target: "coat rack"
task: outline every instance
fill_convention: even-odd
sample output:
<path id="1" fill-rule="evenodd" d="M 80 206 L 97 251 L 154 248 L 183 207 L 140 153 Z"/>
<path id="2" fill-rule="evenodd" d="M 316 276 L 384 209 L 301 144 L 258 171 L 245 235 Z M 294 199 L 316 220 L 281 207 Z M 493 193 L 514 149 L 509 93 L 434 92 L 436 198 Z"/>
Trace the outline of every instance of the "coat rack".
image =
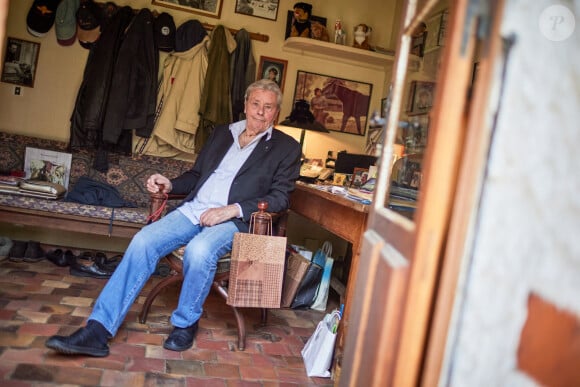
<path id="1" fill-rule="evenodd" d="M 248 32 L 250 36 L 251 39 L 264 42 L 268 42 L 269 40 L 269 36 L 264 34 Z M 202 23 L 202 24 L 205 29 L 209 31 L 212 31 L 217 26 L 207 23 Z M 232 35 L 235 35 L 239 30 L 231 28 L 228 28 L 228 29 Z"/>
<path id="2" fill-rule="evenodd" d="M 251 39 L 263 42 L 269 42 L 269 35 L 258 33 L 248 32 Z M 202 26 L 208 31 L 213 31 L 215 28 L 217 26 L 203 21 Z M 232 35 L 234 35 L 240 30 L 226 27 Z M 151 12 L 154 18 L 158 18 L 159 12 L 156 10 L 152 10 Z M 140 10 L 133 9 L 134 13 L 137 14 Z M 106 4 L 98 3 L 102 8 Z"/>

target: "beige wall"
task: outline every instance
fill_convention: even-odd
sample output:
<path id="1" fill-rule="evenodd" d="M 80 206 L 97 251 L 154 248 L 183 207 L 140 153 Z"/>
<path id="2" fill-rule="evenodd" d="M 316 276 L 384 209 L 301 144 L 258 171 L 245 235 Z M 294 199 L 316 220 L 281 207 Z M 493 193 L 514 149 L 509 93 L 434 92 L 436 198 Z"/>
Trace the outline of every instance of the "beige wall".
<path id="1" fill-rule="evenodd" d="M 23 87 L 21 96 L 13 96 L 14 85 L 0 82 L 0 130 L 65 141 L 69 140 L 69 120 L 88 54 L 79 44 L 64 48 L 56 43 L 54 28 L 43 38 L 35 38 L 26 31 L 26 16 L 32 0 L 11 1 L 6 32 L 7 36 L 38 42 L 41 44 L 34 88 Z M 285 88 L 286 95 L 281 114 L 282 119 L 290 113 L 297 69 L 374 84 L 370 110 L 378 110 L 386 89 L 385 85 L 390 79 L 390 74 L 381 68 L 370 69 L 356 65 L 287 52 L 283 48 L 287 12 L 296 1 L 280 0 L 277 22 L 234 13 L 235 0 L 224 0 L 221 19 L 209 18 L 185 12 L 152 6 L 150 0 L 116 0 L 117 5 L 130 5 L 134 8 L 146 7 L 172 13 L 177 26 L 187 20 L 195 18 L 201 21 L 216 24 L 220 23 L 235 29 L 244 28 L 251 32 L 257 32 L 269 35 L 270 39 L 268 43 L 253 41 L 254 56 L 258 62 L 261 55 L 288 60 L 288 65 Z M 340 17 L 347 32 L 347 44 L 352 45 L 352 27 L 360 22 L 373 26 L 371 44 L 392 49 L 393 30 L 398 31 L 397 13 L 399 0 L 365 0 L 365 6 L 344 0 L 328 1 L 317 0 L 309 2 L 313 5 L 313 15 L 327 17 L 329 27 L 333 28 L 334 20 Z M 354 153 L 363 153 L 366 137 L 333 132 L 329 134 L 307 133 L 304 149 L 307 157 L 324 158 L 328 150 L 347 150 Z M 299 138 L 299 130 L 288 130 L 294 137 Z"/>

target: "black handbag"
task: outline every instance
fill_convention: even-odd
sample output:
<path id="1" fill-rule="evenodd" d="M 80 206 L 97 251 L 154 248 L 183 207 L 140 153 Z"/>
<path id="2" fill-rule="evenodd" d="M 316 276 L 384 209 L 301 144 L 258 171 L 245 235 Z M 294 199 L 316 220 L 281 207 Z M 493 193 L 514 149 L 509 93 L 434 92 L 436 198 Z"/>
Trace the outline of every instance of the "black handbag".
<path id="1" fill-rule="evenodd" d="M 323 273 L 323 267 L 313 262 L 311 262 L 299 286 L 294 299 L 291 305 L 291 308 L 307 308 L 311 306 L 315 300 L 322 277 Z"/>

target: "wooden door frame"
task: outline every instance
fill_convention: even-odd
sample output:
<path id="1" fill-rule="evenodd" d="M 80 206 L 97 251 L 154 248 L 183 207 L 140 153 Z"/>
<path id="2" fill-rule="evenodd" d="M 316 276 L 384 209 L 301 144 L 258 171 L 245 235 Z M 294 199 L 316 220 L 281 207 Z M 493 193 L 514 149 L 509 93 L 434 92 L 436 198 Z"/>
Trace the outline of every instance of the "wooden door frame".
<path id="1" fill-rule="evenodd" d="M 408 0 L 398 51 L 396 69 L 393 76 L 394 94 L 388 121 L 386 146 L 383 154 L 375 198 L 369 220 L 367 235 L 379 229 L 381 234 L 389 235 L 384 244 L 391 250 L 382 259 L 400 255 L 406 265 L 390 266 L 397 277 L 403 277 L 407 280 L 403 286 L 399 281 L 395 293 L 402 294 L 396 307 L 389 306 L 390 313 L 395 313 L 396 322 L 387 326 L 386 319 L 376 340 L 386 347 L 381 349 L 387 352 L 393 364 L 363 364 L 362 359 L 378 362 L 382 355 L 361 352 L 362 339 L 346 337 L 356 351 L 348 356 L 352 363 L 345 374 L 347 380 L 341 381 L 341 385 L 357 382 L 358 378 L 369 379 L 363 369 L 389 368 L 372 379 L 373 385 L 378 385 L 379 379 L 383 385 L 404 386 L 415 386 L 421 379 L 421 372 L 440 270 L 440 265 L 452 211 L 466 129 L 465 108 L 471 79 L 472 65 L 470 51 L 473 47 L 464 47 L 462 42 L 464 25 L 470 0 L 452 0 L 448 6 L 451 10 L 440 73 L 438 77 L 434 106 L 432 112 L 418 208 L 413 223 L 384 208 L 388 187 L 388 179 L 394 134 L 399 122 L 410 47 L 411 33 L 417 24 L 431 12 L 436 0 L 428 0 L 421 10 L 416 10 L 417 0 Z M 360 324 L 351 334 L 364 335 L 371 331 L 378 333 L 377 326 L 369 312 L 369 279 L 357 277 L 355 302 L 359 300 Z M 364 240 L 362 255 L 371 250 L 369 241 Z M 397 337 L 396 342 L 383 343 L 382 337 Z M 390 283 L 383 287 L 385 293 L 393 290 Z M 391 229 L 399 234 L 385 232 Z M 368 326 L 376 329 L 363 329 Z M 368 265 L 374 262 L 363 262 Z"/>
<path id="2" fill-rule="evenodd" d="M 431 386 L 439 384 L 446 350 L 450 337 L 449 332 L 454 306 L 458 301 L 457 292 L 461 269 L 469 260 L 475 223 L 484 180 L 493 127 L 493 117 L 498 110 L 497 101 L 491 101 L 491 86 L 493 81 L 493 69 L 501 55 L 502 45 L 500 29 L 504 6 L 504 0 L 496 0 L 492 6 L 490 19 L 492 23 L 490 27 L 489 39 L 483 42 L 482 54 L 478 60 L 477 83 L 473 89 L 472 100 L 469 107 L 469 119 L 467 123 L 467 135 L 464 146 L 457 183 L 457 191 L 455 195 L 449 228 L 441 263 L 441 272 L 439 284 L 436 290 L 432 321 L 430 325 L 428 341 L 425 350 L 425 360 L 421 378 L 421 386 Z"/>

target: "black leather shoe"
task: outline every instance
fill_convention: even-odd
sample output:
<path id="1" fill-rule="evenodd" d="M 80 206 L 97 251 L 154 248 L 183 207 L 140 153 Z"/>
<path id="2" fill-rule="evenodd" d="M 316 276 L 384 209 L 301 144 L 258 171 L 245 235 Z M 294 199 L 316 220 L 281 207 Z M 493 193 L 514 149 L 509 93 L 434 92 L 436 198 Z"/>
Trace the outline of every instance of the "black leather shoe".
<path id="1" fill-rule="evenodd" d="M 47 259 L 56 265 L 60 267 L 63 267 L 68 266 L 68 262 L 65 255 L 64 251 L 61 249 L 56 249 L 56 250 L 48 252 L 46 256 Z"/>
<path id="2" fill-rule="evenodd" d="M 96 357 L 104 357 L 109 355 L 109 348 L 107 344 L 100 343 L 93 332 L 85 327 L 79 329 L 70 336 L 52 336 L 45 342 L 45 346 L 59 353 L 69 355 L 86 355 Z"/>
<path id="3" fill-rule="evenodd" d="M 174 351 L 184 351 L 192 347 L 194 339 L 198 329 L 198 322 L 189 327 L 185 328 L 181 328 L 175 327 L 163 344 L 163 348 Z"/>
<path id="4" fill-rule="evenodd" d="M 71 264 L 70 269 L 70 274 L 73 275 L 83 277 L 90 277 L 102 279 L 106 279 L 111 278 L 112 272 L 99 267 L 93 262 L 92 264 L 86 265 L 79 263 L 75 260 L 73 264 Z"/>
<path id="5" fill-rule="evenodd" d="M 94 261 L 98 268 L 106 271 L 113 272 L 116 268 L 120 262 L 120 258 L 123 256 L 118 255 L 111 258 L 108 258 L 105 254 L 101 252 L 97 252 L 94 257 Z"/>

